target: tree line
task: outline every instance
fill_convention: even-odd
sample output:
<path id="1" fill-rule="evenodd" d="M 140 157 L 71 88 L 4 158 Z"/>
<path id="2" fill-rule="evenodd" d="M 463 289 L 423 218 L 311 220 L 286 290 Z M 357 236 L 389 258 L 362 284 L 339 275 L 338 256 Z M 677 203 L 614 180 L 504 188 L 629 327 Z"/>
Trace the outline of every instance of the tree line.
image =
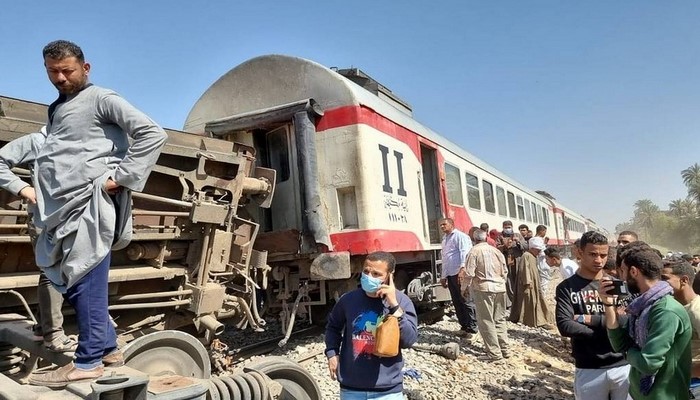
<path id="1" fill-rule="evenodd" d="M 649 199 L 637 200 L 634 205 L 635 210 L 632 218 L 628 221 L 617 225 L 615 231 L 631 230 L 637 232 L 642 240 L 668 248 L 674 251 L 682 251 L 688 253 L 700 253 L 700 165 L 697 163 L 681 171 L 681 176 L 687 189 L 687 197 L 683 199 L 677 199 L 670 202 L 667 210 L 663 210 Z"/>

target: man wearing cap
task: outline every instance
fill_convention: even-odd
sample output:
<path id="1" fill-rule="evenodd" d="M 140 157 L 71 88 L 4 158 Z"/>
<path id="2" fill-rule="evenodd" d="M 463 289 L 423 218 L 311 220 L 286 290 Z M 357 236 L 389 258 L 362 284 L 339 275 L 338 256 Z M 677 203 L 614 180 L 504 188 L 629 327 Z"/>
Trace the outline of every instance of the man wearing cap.
<path id="1" fill-rule="evenodd" d="M 514 292 L 514 301 L 511 308 L 510 321 L 534 327 L 549 326 L 547 307 L 544 298 L 541 293 L 539 273 L 537 265 L 537 257 L 546 247 L 542 238 L 538 237 L 532 237 L 528 243 L 528 251 L 524 252 L 517 263 L 515 271 L 516 275 Z"/>

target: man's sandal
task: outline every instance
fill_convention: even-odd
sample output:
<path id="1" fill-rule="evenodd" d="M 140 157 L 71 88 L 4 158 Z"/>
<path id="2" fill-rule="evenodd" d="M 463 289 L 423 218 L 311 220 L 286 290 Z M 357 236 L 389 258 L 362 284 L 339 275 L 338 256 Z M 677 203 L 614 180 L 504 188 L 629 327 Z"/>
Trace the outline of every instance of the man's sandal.
<path id="1" fill-rule="evenodd" d="M 62 335 L 51 341 L 44 341 L 44 345 L 48 350 L 53 352 L 60 353 L 74 352 L 77 348 L 78 344 L 77 339 L 73 336 Z"/>

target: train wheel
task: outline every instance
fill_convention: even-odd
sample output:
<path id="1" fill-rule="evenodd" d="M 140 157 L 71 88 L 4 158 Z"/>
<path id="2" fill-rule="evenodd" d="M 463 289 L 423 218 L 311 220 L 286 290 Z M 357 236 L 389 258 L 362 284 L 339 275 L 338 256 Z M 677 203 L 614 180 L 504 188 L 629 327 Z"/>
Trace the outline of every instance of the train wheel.
<path id="1" fill-rule="evenodd" d="M 125 365 L 153 376 L 174 375 L 204 379 L 211 378 L 211 366 L 209 357 L 206 349 L 199 340 L 188 334 L 183 332 L 166 330 L 152 333 L 134 340 L 125 346 L 122 350 L 124 354 Z"/>
<path id="2" fill-rule="evenodd" d="M 246 370 L 253 370 L 264 374 L 268 377 L 282 386 L 282 392 L 277 399 L 284 400 L 321 400 L 321 395 L 320 390 L 314 378 L 304 369 L 298 364 L 284 357 L 270 356 L 250 364 L 246 368 Z"/>

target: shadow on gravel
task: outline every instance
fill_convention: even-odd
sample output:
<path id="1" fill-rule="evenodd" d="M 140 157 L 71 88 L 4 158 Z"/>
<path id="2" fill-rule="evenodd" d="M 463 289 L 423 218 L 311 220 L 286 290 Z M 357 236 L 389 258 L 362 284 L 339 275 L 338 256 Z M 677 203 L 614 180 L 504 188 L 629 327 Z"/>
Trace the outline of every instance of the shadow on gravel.
<path id="1" fill-rule="evenodd" d="M 561 376 L 570 376 L 570 372 L 553 367 L 548 367 L 542 366 L 541 370 L 529 376 L 517 378 L 514 377 L 498 379 L 495 384 L 487 383 L 481 386 L 488 394 L 488 399 L 501 400 L 561 400 L 573 398 L 573 382 Z"/>
<path id="2" fill-rule="evenodd" d="M 443 344 L 450 342 L 459 342 L 462 338 L 458 335 L 458 331 L 451 330 L 447 330 L 431 326 L 424 326 L 419 329 L 418 334 L 418 338 L 419 342 L 428 341 L 432 343 Z"/>
<path id="3" fill-rule="evenodd" d="M 518 339 L 522 340 L 529 346 L 540 351 L 547 356 L 555 358 L 565 362 L 572 362 L 570 346 L 567 339 L 560 336 L 556 333 L 548 333 L 539 329 L 535 331 L 526 332 L 509 329 L 508 332 L 509 338 Z"/>

